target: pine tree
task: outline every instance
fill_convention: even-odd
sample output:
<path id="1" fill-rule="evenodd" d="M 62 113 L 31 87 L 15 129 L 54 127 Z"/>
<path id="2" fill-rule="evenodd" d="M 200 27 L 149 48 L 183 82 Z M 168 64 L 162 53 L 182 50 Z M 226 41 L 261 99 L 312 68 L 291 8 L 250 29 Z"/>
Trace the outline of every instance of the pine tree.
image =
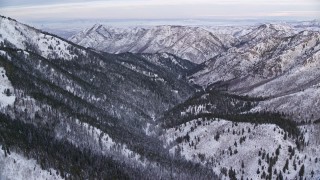
<path id="1" fill-rule="evenodd" d="M 228 174 L 230 179 L 231 180 L 236 180 L 237 179 L 236 176 L 235 170 L 232 169 L 232 166 L 229 170 Z"/>
<path id="2" fill-rule="evenodd" d="M 279 156 L 280 152 L 280 150 L 281 146 L 279 144 L 279 146 L 276 150 L 276 155 Z"/>
<path id="3" fill-rule="evenodd" d="M 287 159 L 284 167 L 283 166 L 283 171 L 284 173 L 287 169 L 288 171 L 289 160 Z"/>
<path id="4" fill-rule="evenodd" d="M 10 90 L 11 89 L 5 89 L 4 94 L 5 92 L 6 96 L 11 96 L 12 94 Z"/>
<path id="5" fill-rule="evenodd" d="M 264 170 L 261 176 L 261 177 L 263 180 L 266 176 L 266 174 Z"/>
<path id="6" fill-rule="evenodd" d="M 304 164 L 303 164 L 300 169 L 299 172 L 299 176 L 302 177 L 304 176 L 304 173 L 305 169 Z"/>
<path id="7" fill-rule="evenodd" d="M 287 140 L 287 133 L 285 132 L 284 136 L 284 140 Z"/>
<path id="8" fill-rule="evenodd" d="M 220 133 L 218 131 L 214 137 L 215 140 L 218 141 L 220 137 Z"/>
<path id="9" fill-rule="evenodd" d="M 281 170 L 278 177 L 279 180 L 283 180 L 283 176 Z"/>

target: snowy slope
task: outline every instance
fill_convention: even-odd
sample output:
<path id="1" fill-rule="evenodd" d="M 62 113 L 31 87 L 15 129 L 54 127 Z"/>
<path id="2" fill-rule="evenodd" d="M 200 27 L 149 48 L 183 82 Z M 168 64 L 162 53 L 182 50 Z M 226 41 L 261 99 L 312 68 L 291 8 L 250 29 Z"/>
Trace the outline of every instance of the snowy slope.
<path id="1" fill-rule="evenodd" d="M 162 138 L 171 149 L 171 153 L 179 153 L 187 159 L 202 163 L 212 167 L 215 172 L 221 175 L 222 179 L 228 179 L 228 175 L 223 175 L 224 167 L 227 171 L 231 168 L 235 170 L 237 179 L 244 178 L 261 179 L 264 171 L 268 175 L 268 170 L 271 158 L 277 159 L 275 163 L 272 167 L 272 179 L 275 179 L 281 172 L 284 178 L 293 179 L 299 176 L 298 172 L 303 163 L 305 166 L 305 178 L 310 179 L 320 179 L 320 163 L 315 161 L 320 156 L 320 152 L 316 149 L 320 143 L 316 140 L 309 138 L 311 145 L 300 151 L 296 149 L 296 146 L 293 140 L 289 138 L 285 139 L 284 131 L 276 125 L 270 125 L 264 124 L 260 125 L 256 125 L 248 123 L 234 123 L 220 119 L 212 119 L 207 121 L 199 120 L 193 120 L 177 127 L 166 130 L 165 134 Z M 308 132 L 305 136 L 314 138 L 319 133 L 316 126 L 312 128 L 308 127 Z M 290 157 L 289 146 L 296 151 L 291 159 Z M 187 133 L 189 137 L 189 141 L 184 139 L 177 142 L 177 138 L 182 137 L 186 137 Z M 283 171 L 287 158 L 289 163 L 288 171 Z M 296 168 L 292 167 L 295 161 Z M 312 170 L 315 175 L 311 177 Z M 276 152 L 279 147 L 279 153 Z M 217 133 L 220 136 L 217 138 Z"/>
<path id="2" fill-rule="evenodd" d="M 57 180 L 64 179 L 58 175 L 57 171 L 53 169 L 47 170 L 43 170 L 37 162 L 33 159 L 29 159 L 14 152 L 11 152 L 10 155 L 5 156 L 4 150 L 0 150 L 0 179 L 3 180 L 20 180 L 24 179 L 41 180 Z"/>
<path id="3" fill-rule="evenodd" d="M 0 16 L 0 43 L 5 45 L 3 47 L 9 47 L 14 48 L 31 51 L 35 52 L 42 56 L 46 58 L 53 59 L 61 58 L 62 59 L 70 60 L 77 57 L 76 56 L 71 48 L 74 46 L 62 39 L 49 34 L 46 34 L 40 31 L 26 25 L 22 24 L 10 19 Z M 78 53 L 86 53 L 79 49 Z"/>
<path id="4" fill-rule="evenodd" d="M 229 52 L 222 54 L 218 57 L 206 62 L 207 67 L 191 76 L 191 80 L 197 84 L 204 86 L 207 86 L 219 81 L 225 81 L 237 79 L 241 79 L 241 83 L 234 82 L 230 84 L 230 88 L 235 91 L 252 91 L 251 86 L 256 87 L 261 85 L 260 83 L 268 82 L 272 80 L 286 82 L 291 84 L 290 80 L 309 73 L 305 78 L 315 79 L 315 76 L 308 77 L 311 73 L 317 74 L 317 69 L 316 68 L 319 57 L 319 44 L 320 32 L 308 32 L 307 35 L 300 33 L 291 37 L 280 37 L 272 33 L 263 40 L 252 41 L 246 43 L 238 48 L 229 49 Z M 257 94 L 264 96 L 271 95 L 262 88 Z M 305 79 L 296 83 L 303 83 L 308 81 Z M 276 91 L 276 93 L 281 93 L 283 89 Z M 294 86 L 297 84 L 293 84 L 290 86 Z M 313 70 L 310 73 L 309 70 Z"/>
<path id="5" fill-rule="evenodd" d="M 298 92 L 290 93 L 290 94 L 273 98 L 263 101 L 259 102 L 259 104 L 254 108 L 250 111 L 256 112 L 254 111 L 260 111 L 264 110 L 276 112 L 279 111 L 291 115 L 292 118 L 296 120 L 303 121 L 315 120 L 319 119 L 320 115 L 319 110 L 318 110 L 320 106 L 319 95 L 320 97 L 320 91 L 319 86 L 314 86 L 316 87 L 312 87 L 305 89 L 304 89 Z"/>

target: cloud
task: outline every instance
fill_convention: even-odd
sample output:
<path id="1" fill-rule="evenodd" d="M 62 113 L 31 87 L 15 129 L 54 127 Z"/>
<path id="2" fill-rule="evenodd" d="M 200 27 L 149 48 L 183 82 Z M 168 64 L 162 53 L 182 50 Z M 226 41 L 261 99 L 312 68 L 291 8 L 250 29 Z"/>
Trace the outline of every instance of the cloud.
<path id="1" fill-rule="evenodd" d="M 254 0 L 109 0 L 105 1 L 101 0 L 45 0 L 47 1 L 39 0 L 22 1 L 20 0 L 4 0 L 1 5 L 4 7 L 8 6 L 12 7 L 17 6 L 15 7 L 32 6 L 34 7 L 38 6 L 39 7 L 49 5 L 47 6 L 62 5 L 64 6 L 69 5 L 77 5 L 81 4 L 85 5 L 90 4 L 102 4 L 110 6 L 130 6 L 134 5 L 138 6 L 159 5 L 168 5 L 197 4 L 226 5 L 237 5 L 241 4 L 243 5 L 247 4 L 270 5 L 290 5 L 288 4 L 302 5 L 320 3 L 316 0 L 258 0 L 260 1 Z"/>
<path id="2" fill-rule="evenodd" d="M 282 16 L 293 17 L 305 16 L 316 17 L 320 17 L 320 11 L 278 11 L 280 12 L 276 12 L 268 14 L 265 16 L 276 17 Z"/>
<path id="3" fill-rule="evenodd" d="M 1 11 L 4 15 L 19 19 L 26 20 L 65 19 L 130 19 L 175 18 L 196 18 L 219 17 L 223 17 L 227 18 L 234 17 L 246 18 L 255 17 L 264 17 L 287 16 L 302 17 L 317 18 L 320 13 L 320 3 L 316 0 L 229 0 L 123 0 L 93 1 L 73 0 L 66 1 L 57 0 L 58 4 L 50 4 L 34 5 L 14 6 L 2 8 Z"/>

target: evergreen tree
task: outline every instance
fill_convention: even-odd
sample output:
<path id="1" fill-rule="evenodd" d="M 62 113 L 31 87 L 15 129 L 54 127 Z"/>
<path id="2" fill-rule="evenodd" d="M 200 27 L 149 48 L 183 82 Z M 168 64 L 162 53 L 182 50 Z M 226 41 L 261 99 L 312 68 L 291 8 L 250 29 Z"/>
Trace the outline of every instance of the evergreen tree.
<path id="1" fill-rule="evenodd" d="M 287 159 L 285 164 L 283 168 L 283 172 L 286 172 L 284 171 L 288 170 L 289 164 L 289 160 Z"/>
<path id="2" fill-rule="evenodd" d="M 304 176 L 305 169 L 304 164 L 303 164 L 300 169 L 299 172 L 299 176 L 302 177 Z"/>
<path id="3" fill-rule="evenodd" d="M 281 180 L 283 180 L 284 179 L 281 171 L 280 172 L 278 176 L 278 179 Z"/>

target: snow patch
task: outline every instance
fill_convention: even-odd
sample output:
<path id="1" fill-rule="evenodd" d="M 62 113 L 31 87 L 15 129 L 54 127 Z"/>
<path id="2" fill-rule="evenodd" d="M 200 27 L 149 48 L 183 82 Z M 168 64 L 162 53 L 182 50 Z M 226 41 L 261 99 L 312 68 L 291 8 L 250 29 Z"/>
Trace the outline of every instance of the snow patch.
<path id="1" fill-rule="evenodd" d="M 3 180 L 9 179 L 12 180 L 20 180 L 24 179 L 41 180 L 58 180 L 62 179 L 58 174 L 56 170 L 52 169 L 46 170 L 41 169 L 40 165 L 33 159 L 28 159 L 14 152 L 12 152 L 5 157 L 5 155 L 4 151 L 0 149 L 0 179 Z M 1 149 L 1 145 L 0 148 Z"/>
<path id="2" fill-rule="evenodd" d="M 13 105 L 14 102 L 16 97 L 13 95 L 14 89 L 11 83 L 6 75 L 6 72 L 4 68 L 2 67 L 0 67 L 0 107 L 5 107 L 9 105 Z"/>

